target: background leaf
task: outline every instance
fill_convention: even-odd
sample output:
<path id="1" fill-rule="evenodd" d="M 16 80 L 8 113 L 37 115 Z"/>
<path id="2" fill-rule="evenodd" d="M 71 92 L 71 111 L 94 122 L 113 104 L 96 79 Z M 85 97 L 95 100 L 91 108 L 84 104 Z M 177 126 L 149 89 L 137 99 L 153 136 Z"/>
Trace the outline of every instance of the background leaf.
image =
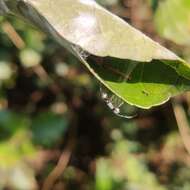
<path id="1" fill-rule="evenodd" d="M 60 140 L 68 126 L 66 119 L 63 116 L 48 112 L 49 113 L 44 112 L 46 113 L 42 113 L 39 115 L 33 120 L 31 128 L 33 132 L 33 141 L 38 144 L 40 144 L 46 147 L 50 147 Z"/>
<path id="2" fill-rule="evenodd" d="M 190 46 L 190 10 L 190 1 L 188 0 L 168 0 L 161 2 L 156 12 L 155 19 L 155 23 L 158 31 L 162 36 L 175 42 L 182 45 L 186 45 Z"/>

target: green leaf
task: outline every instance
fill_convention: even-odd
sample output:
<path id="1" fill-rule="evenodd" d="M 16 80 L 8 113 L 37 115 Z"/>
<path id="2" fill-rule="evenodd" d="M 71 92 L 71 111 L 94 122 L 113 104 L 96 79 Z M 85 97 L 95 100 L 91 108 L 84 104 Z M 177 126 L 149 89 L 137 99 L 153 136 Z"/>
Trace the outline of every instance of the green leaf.
<path id="1" fill-rule="evenodd" d="M 165 1 L 160 3 L 160 4 L 156 13 L 155 17 L 155 21 L 157 28 L 158 31 L 162 36 L 175 42 L 182 45 L 186 45 L 190 46 L 190 1 L 188 0 L 167 0 Z"/>
<path id="2" fill-rule="evenodd" d="M 31 127 L 33 134 L 33 141 L 38 144 L 40 144 L 46 147 L 50 147 L 54 144 L 58 142 L 63 136 L 68 126 L 68 122 L 67 122 L 66 118 L 61 115 L 59 115 L 49 112 L 45 112 L 40 114 L 36 117 L 35 117 L 32 123 L 32 127 Z"/>
<path id="3" fill-rule="evenodd" d="M 32 0 L 18 1 L 17 6 L 13 6 L 12 1 L 8 0 L 6 5 L 14 12 L 18 13 L 31 21 L 49 34 L 53 35 L 55 39 L 74 54 L 90 71 L 102 84 L 127 103 L 143 108 L 147 108 L 164 103 L 171 97 L 190 89 L 190 68 L 189 64 L 167 49 L 155 42 L 145 35 L 131 26 L 123 20 L 109 12 L 92 0 Z M 91 56 L 88 59 L 86 54 Z"/>

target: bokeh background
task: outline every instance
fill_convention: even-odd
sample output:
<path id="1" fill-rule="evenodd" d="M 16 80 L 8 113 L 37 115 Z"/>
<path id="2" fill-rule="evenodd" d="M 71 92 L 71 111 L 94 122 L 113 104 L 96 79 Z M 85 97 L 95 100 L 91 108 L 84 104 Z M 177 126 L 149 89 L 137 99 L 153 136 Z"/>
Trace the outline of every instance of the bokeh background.
<path id="1" fill-rule="evenodd" d="M 111 112 L 100 97 L 99 83 L 78 60 L 57 44 L 51 37 L 46 35 L 34 27 L 14 17 L 0 17 L 0 190 L 34 190 L 41 189 L 46 190 L 50 189 L 57 190 L 184 190 L 190 190 L 190 156 L 184 146 L 183 139 L 179 132 L 171 102 L 149 110 L 140 110 L 133 108 L 139 113 L 136 118 L 129 120 L 118 117 Z M 190 62 L 190 0 L 97 0 L 102 5 L 154 39 L 175 52 Z M 189 120 L 190 96 L 187 92 L 178 99 Z"/>

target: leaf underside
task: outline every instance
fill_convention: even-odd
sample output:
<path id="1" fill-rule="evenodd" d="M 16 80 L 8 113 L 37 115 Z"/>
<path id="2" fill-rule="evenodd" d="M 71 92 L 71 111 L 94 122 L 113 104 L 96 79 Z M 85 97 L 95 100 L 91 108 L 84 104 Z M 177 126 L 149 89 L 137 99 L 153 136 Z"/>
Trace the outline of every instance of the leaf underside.
<path id="1" fill-rule="evenodd" d="M 179 94 L 180 92 L 190 90 L 189 80 L 186 79 L 177 74 L 175 70 L 170 67 L 159 60 L 155 60 L 150 63 L 141 63 L 129 60 L 123 60 L 114 58 L 107 58 L 101 63 L 96 63 L 92 61 L 88 62 L 90 67 L 93 69 L 92 72 L 96 73 L 110 90 L 123 100 L 132 105 L 142 108 L 147 109 L 153 106 L 159 105 L 165 103 L 172 96 Z M 133 64 L 134 66 L 133 70 L 129 73 L 126 73 Z"/>

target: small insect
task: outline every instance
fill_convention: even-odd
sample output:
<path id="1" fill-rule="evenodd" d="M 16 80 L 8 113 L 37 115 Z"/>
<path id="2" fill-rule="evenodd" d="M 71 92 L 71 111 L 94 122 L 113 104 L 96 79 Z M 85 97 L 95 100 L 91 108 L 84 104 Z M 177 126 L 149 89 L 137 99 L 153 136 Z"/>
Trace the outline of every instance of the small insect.
<path id="1" fill-rule="evenodd" d="M 143 90 L 142 89 L 142 93 L 146 95 L 147 97 L 149 94 L 147 91 Z"/>
<path id="2" fill-rule="evenodd" d="M 123 100 L 119 105 L 115 106 L 113 102 L 113 96 L 115 95 L 113 95 L 110 97 L 109 98 L 107 93 L 102 91 L 102 89 L 99 91 L 101 91 L 101 95 L 102 99 L 106 102 L 107 105 L 110 109 L 111 111 L 112 109 L 113 113 L 120 117 L 130 119 L 135 117 L 137 115 L 130 116 L 121 114 L 120 109 L 120 107 L 124 104 Z"/>

